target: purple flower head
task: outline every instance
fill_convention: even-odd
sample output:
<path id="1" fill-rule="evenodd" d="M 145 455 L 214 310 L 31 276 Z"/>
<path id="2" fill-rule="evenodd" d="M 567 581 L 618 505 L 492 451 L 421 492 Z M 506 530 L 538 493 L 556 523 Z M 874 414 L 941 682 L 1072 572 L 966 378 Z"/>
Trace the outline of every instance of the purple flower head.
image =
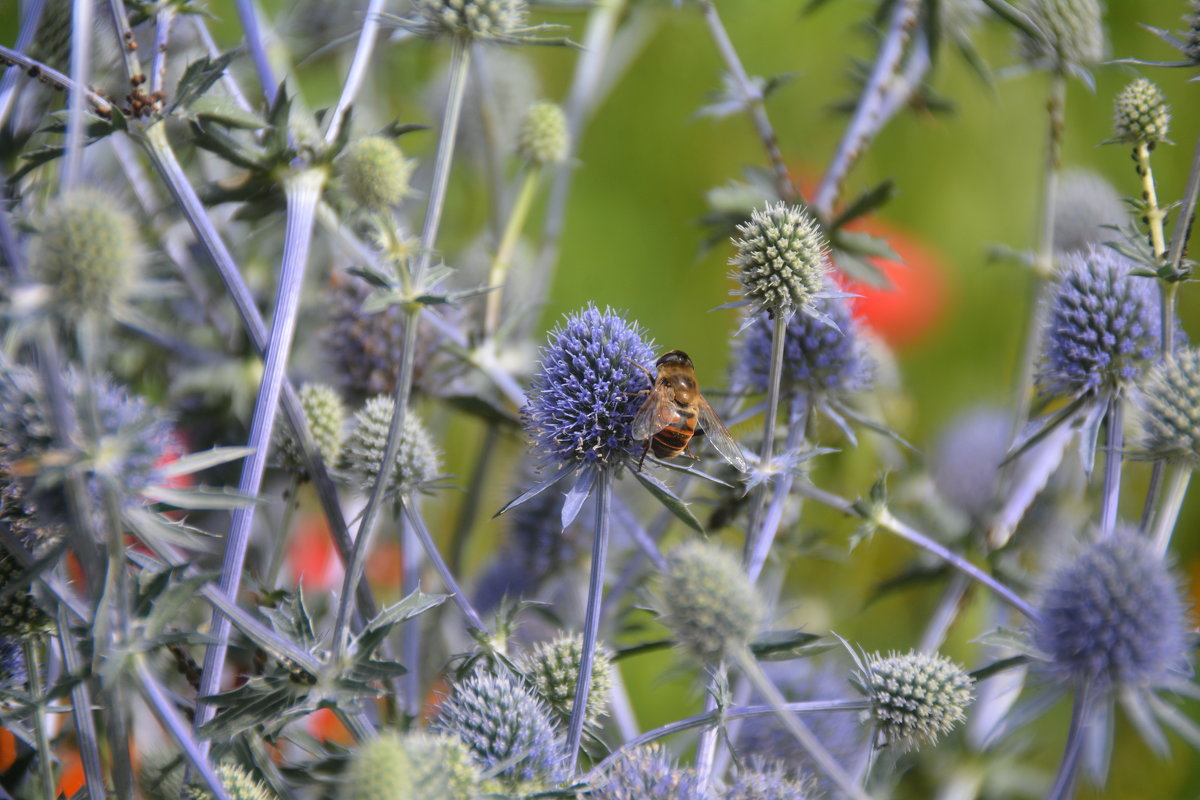
<path id="1" fill-rule="evenodd" d="M 547 460 L 592 467 L 617 468 L 638 449 L 630 431 L 633 418 L 644 398 L 640 393 L 650 387 L 644 365 L 653 361 L 653 351 L 640 326 L 609 310 L 602 312 L 591 304 L 582 311 L 568 316 L 550 335 L 550 342 L 541 351 L 541 358 L 522 417 L 536 454 Z"/>
<path id="2" fill-rule="evenodd" d="M 807 392 L 840 395 L 849 394 L 868 388 L 872 379 L 872 363 L 860 335 L 858 323 L 852 316 L 846 297 L 817 297 L 812 300 L 813 309 L 834 323 L 836 328 L 813 315 L 805 313 L 793 314 L 788 321 L 784 343 L 782 384 Z M 746 331 L 735 360 L 734 384 L 743 390 L 759 393 L 766 392 L 769 378 L 773 321 L 760 314 Z M 835 291 L 834 287 L 827 286 L 827 291 Z"/>
<path id="3" fill-rule="evenodd" d="M 1039 383 L 1046 393 L 1076 395 L 1114 387 L 1135 380 L 1154 358 L 1160 343 L 1159 301 L 1156 287 L 1150 279 L 1131 275 L 1132 262 L 1109 248 L 1091 246 L 1087 251 L 1068 253 L 1062 257 L 1060 271 L 1056 276 L 1046 318 L 1046 329 Z"/>
<path id="4" fill-rule="evenodd" d="M 1115 537 L 1097 542 L 1050 575 L 1033 629 L 1033 641 L 1050 660 L 1049 671 L 1067 682 L 1086 683 L 1101 691 L 1114 687 L 1151 687 L 1165 683 L 1173 673 L 1186 669 L 1190 647 L 1186 630 L 1185 607 L 1179 591 L 1164 562 L 1148 541 L 1130 532 L 1119 532 Z"/>
<path id="5" fill-rule="evenodd" d="M 622 754 L 611 766 L 589 796 L 590 800 L 644 800 L 648 798 L 671 798 L 675 800 L 708 800 L 712 797 L 707 790 L 703 779 L 692 769 L 678 766 L 660 746 L 651 745 Z"/>

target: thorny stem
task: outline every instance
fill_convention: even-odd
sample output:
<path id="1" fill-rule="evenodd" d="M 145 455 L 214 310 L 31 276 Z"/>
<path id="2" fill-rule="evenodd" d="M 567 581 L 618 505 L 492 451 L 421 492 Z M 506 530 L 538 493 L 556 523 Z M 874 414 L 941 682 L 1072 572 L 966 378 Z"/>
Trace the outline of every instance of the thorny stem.
<path id="1" fill-rule="evenodd" d="M 1066 76 L 1060 71 L 1051 72 L 1047 108 L 1049 121 L 1046 160 L 1044 167 L 1043 186 L 1038 248 L 1034 258 L 1030 305 L 1021 358 L 1019 381 L 1015 397 L 1011 440 L 1015 440 L 1028 416 L 1037 363 L 1042 343 L 1042 297 L 1054 267 L 1053 240 L 1056 195 L 1061 162 L 1061 151 L 1065 120 Z"/>
<path id="2" fill-rule="evenodd" d="M 1184 193 L 1179 203 L 1179 208 L 1167 258 L 1168 263 L 1177 274 L 1181 270 L 1184 254 L 1194 220 L 1198 196 L 1200 196 L 1200 138 L 1198 138 Z"/>
<path id="3" fill-rule="evenodd" d="M 370 0 L 364 13 L 364 19 L 353 59 L 336 106 L 330 114 L 327 128 L 324 135 L 325 144 L 330 144 L 338 138 L 345 120 L 347 111 L 360 90 L 376 42 L 379 26 L 379 14 L 383 6 L 383 0 Z"/>
<path id="4" fill-rule="evenodd" d="M 1179 465 L 1169 481 L 1160 507 L 1155 517 L 1151 539 L 1157 552 L 1161 555 L 1165 555 L 1169 546 L 1191 476 L 1192 469 L 1185 465 Z"/>
<path id="5" fill-rule="evenodd" d="M 137 676 L 136 685 L 159 721 L 182 752 L 192 770 L 197 774 L 217 800 L 231 800 L 223 784 L 206 757 L 207 747 L 202 743 L 196 741 L 184 720 L 168 698 L 157 678 L 147 666 L 144 657 L 138 655 L 136 668 Z"/>
<path id="6" fill-rule="evenodd" d="M 194 234 L 211 259 L 221 281 L 233 302 L 251 344 L 260 355 L 264 353 L 267 343 L 267 330 L 257 306 L 256 300 L 243 279 L 240 270 L 179 163 L 166 136 L 165 127 L 162 123 L 148 127 L 139 139 L 168 189 L 188 220 Z M 285 380 L 282 398 L 283 406 L 294 437 L 300 447 L 305 465 L 332 530 L 343 563 L 348 562 L 353 545 L 337 494 L 337 490 L 307 428 L 305 415 L 294 386 Z M 376 611 L 369 585 L 361 584 L 357 602 L 363 615 L 372 616 Z"/>
<path id="7" fill-rule="evenodd" d="M 530 164 L 526 171 L 519 191 L 511 211 L 495 256 L 490 267 L 487 285 L 494 288 L 487 296 L 484 324 L 484 338 L 494 336 L 499 324 L 504 286 L 520 234 L 528 217 L 541 175 L 541 167 L 536 164 Z"/>
<path id="8" fill-rule="evenodd" d="M 822 218 L 829 219 L 847 174 L 871 140 L 882 128 L 892 115 L 884 113 L 891 107 L 893 113 L 900 106 L 892 102 L 893 84 L 907 42 L 916 23 L 921 3 L 917 0 L 901 0 L 896 3 L 889 22 L 887 33 L 881 45 L 870 75 L 861 93 L 853 116 L 840 142 L 837 150 L 814 196 L 813 206 Z M 908 84 L 899 88 L 909 95 L 914 87 Z"/>
<path id="9" fill-rule="evenodd" d="M 130 85 L 133 87 L 135 78 L 140 81 L 143 76 L 141 61 L 137 50 L 129 45 L 136 41 L 129 23 L 128 16 L 123 0 L 110 0 L 109 3 L 113 24 L 119 38 L 118 43 L 126 69 L 126 76 L 130 81 Z"/>
<path id="10" fill-rule="evenodd" d="M 90 88 L 76 84 L 72 78 L 16 50 L 0 45 L 0 60 L 21 68 L 27 73 L 37 74 L 38 79 L 56 87 L 73 91 L 78 88 L 80 94 L 97 113 L 103 116 L 111 114 L 112 106 L 109 101 Z"/>
<path id="11" fill-rule="evenodd" d="M 785 341 L 788 322 L 788 317 L 777 308 L 772 314 L 773 322 L 770 368 L 767 389 L 762 442 L 757 470 L 768 471 L 775 469 L 772 463 L 777 419 Z M 758 543 L 765 533 L 760 528 L 770 490 L 770 483 L 764 480 L 757 492 L 743 553 L 743 560 L 748 566 L 758 548 Z"/>
<path id="12" fill-rule="evenodd" d="M 455 602 L 471 627 L 487 633 L 487 627 L 448 567 L 418 509 L 414 498 L 406 497 L 399 500 L 403 515 L 410 524 L 424 551 L 448 590 L 452 593 Z"/>
<path id="13" fill-rule="evenodd" d="M 248 446 L 254 450 L 244 461 L 238 489 L 243 496 L 257 497 L 260 491 L 295 330 L 316 207 L 327 176 L 323 169 L 305 168 L 284 180 L 287 209 L 284 250 L 265 358 L 264 372 L 252 416 Z M 238 506 L 233 512 L 229 532 L 226 539 L 219 584 L 227 595 L 236 599 L 241 581 L 256 505 Z M 218 611 L 213 612 L 211 642 L 206 652 L 200 687 L 201 697 L 218 694 L 231 629 L 230 620 Z M 214 705 L 198 704 L 195 723 L 197 730 L 215 714 Z M 209 745 L 206 741 L 202 746 L 206 753 Z"/>
<path id="14" fill-rule="evenodd" d="M 775 178 L 776 189 L 779 199 L 789 202 L 799 198 L 799 192 L 793 181 L 785 163 L 779 145 L 778 138 L 768 118 L 762 93 L 751 81 L 721 20 L 713 0 L 698 0 L 716 47 L 729 73 L 734 79 L 743 101 L 770 161 Z M 914 4 L 916 0 L 905 0 L 910 4 Z"/>
<path id="15" fill-rule="evenodd" d="M 626 752 L 674 734 L 700 727 L 715 725 L 724 720 L 732 720 L 775 715 L 777 710 L 771 705 L 747 705 L 712 711 L 684 718 L 648 731 L 628 741 L 595 766 L 584 778 L 590 783 Z M 784 703 L 782 708 L 787 712 L 793 714 L 845 711 L 858 712 L 869 709 L 869 701 L 862 699 L 851 699 Z"/>
<path id="16" fill-rule="evenodd" d="M 1080 687 L 1075 694 L 1067 740 L 1053 787 L 1047 796 L 1047 800 L 1065 800 L 1070 797 L 1082 751 L 1089 712 L 1088 692 L 1086 687 Z"/>
<path id="17" fill-rule="evenodd" d="M 571 715 L 567 731 L 568 775 L 574 775 L 583 733 L 585 715 L 590 686 L 600 622 L 600 615 L 609 536 L 609 509 L 611 489 L 611 477 L 606 470 L 600 469 L 594 490 L 596 501 L 592 555 L 584 629 L 582 650 Z"/>
<path id="18" fill-rule="evenodd" d="M 1101 502 L 1100 535 L 1105 538 L 1114 534 L 1119 503 L 1123 440 L 1124 399 L 1119 391 L 1113 393 L 1109 400 L 1106 424 L 1107 449 Z"/>
<path id="19" fill-rule="evenodd" d="M 797 715 L 786 710 L 786 700 L 764 671 L 748 648 L 743 647 L 734 657 L 738 665 L 756 690 L 765 697 L 779 720 L 825 774 L 829 776 L 842 792 L 856 800 L 870 800 L 869 795 L 845 771 Z"/>
<path id="20" fill-rule="evenodd" d="M 42 703 L 44 689 L 41 683 L 41 666 L 39 662 L 39 649 L 42 637 L 25 637 L 22 641 L 23 654 L 28 678 L 30 695 L 36 701 L 33 708 L 33 719 L 38 750 L 36 757 L 43 786 L 50 792 L 54 786 L 50 743 L 46 726 L 45 709 Z"/>
<path id="21" fill-rule="evenodd" d="M 262 36 L 256 8 L 252 0 L 235 0 L 235 5 L 241 26 L 259 81 L 268 108 L 275 105 L 278 88 Z"/>
<path id="22" fill-rule="evenodd" d="M 795 490 L 801 494 L 841 512 L 873 523 L 907 540 L 939 558 L 952 567 L 967 575 L 988 588 L 1030 619 L 1038 618 L 1035 609 L 1012 590 L 959 555 L 954 553 L 911 526 L 897 519 L 885 509 L 870 513 L 859 508 L 856 504 L 837 495 L 807 484 L 800 484 Z"/>

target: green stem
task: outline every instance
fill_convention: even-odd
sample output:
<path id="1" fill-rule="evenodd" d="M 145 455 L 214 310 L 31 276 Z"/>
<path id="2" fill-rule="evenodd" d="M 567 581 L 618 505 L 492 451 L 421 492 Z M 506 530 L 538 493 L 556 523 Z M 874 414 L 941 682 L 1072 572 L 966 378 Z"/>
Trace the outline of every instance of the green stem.
<path id="1" fill-rule="evenodd" d="M 27 637 L 22 640 L 23 654 L 28 678 L 30 695 L 34 698 L 33 719 L 38 750 L 37 757 L 39 772 L 46 796 L 50 796 L 55 786 L 50 744 L 46 725 L 45 710 L 42 700 L 43 691 L 38 650 L 40 643 L 40 637 Z"/>
<path id="2" fill-rule="evenodd" d="M 494 287 L 487 297 L 484 325 L 484 338 L 494 335 L 499 325 L 503 288 L 516 246 L 529 214 L 541 174 L 541 165 L 531 164 L 527 169 L 520 189 L 511 211 L 495 256 L 492 262 L 487 283 L 488 287 Z"/>
<path id="3" fill-rule="evenodd" d="M 1188 467 L 1181 465 L 1175 471 L 1167 485 L 1167 489 L 1155 518 L 1151 539 L 1157 552 L 1166 555 L 1187 489 L 1192 470 Z"/>
<path id="4" fill-rule="evenodd" d="M 761 667 L 748 648 L 743 648 L 734 653 L 734 659 L 755 689 L 766 699 L 781 723 L 803 748 L 822 771 L 829 776 L 844 794 L 856 800 L 870 800 L 869 795 L 845 771 L 811 731 L 797 716 L 786 709 L 786 700 Z"/>
<path id="5" fill-rule="evenodd" d="M 594 496 L 596 500 L 594 534 L 588 596 L 583 637 L 583 645 L 572 710 L 567 732 L 568 776 L 574 776 L 583 732 L 600 620 L 600 614 L 609 537 L 610 474 L 605 470 L 601 470 L 597 477 Z"/>

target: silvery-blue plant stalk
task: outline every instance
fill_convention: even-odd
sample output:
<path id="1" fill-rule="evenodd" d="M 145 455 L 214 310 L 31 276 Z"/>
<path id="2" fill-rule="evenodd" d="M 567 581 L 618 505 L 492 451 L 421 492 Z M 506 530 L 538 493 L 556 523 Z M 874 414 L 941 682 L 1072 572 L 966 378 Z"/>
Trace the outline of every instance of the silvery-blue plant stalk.
<path id="1" fill-rule="evenodd" d="M 607 469 L 599 469 L 594 490 L 595 508 L 593 546 L 583 638 L 583 647 L 579 664 L 579 670 L 572 710 L 567 732 L 568 774 L 574 775 L 581 743 L 586 709 L 600 622 L 604 576 L 606 564 L 609 535 L 609 507 L 611 500 L 611 477 Z"/>
<path id="2" fill-rule="evenodd" d="M 12 48 L 20 53 L 28 51 L 40 24 L 45 8 L 45 0 L 33 0 L 22 5 L 20 23 L 16 40 Z M 5 127 L 16 97 L 16 88 L 21 71 L 6 69 L 0 77 L 0 127 Z"/>
<path id="3" fill-rule="evenodd" d="M 153 44 L 152 62 L 149 80 L 149 90 L 152 95 L 157 92 L 165 90 L 168 44 L 171 28 L 175 18 L 175 8 L 168 3 L 158 8 L 155 14 L 155 34 Z"/>
<path id="4" fill-rule="evenodd" d="M 54 783 L 51 763 L 51 759 L 46 756 L 52 752 L 47 729 L 44 705 L 40 702 L 44 692 L 41 682 L 41 668 L 39 656 L 41 637 L 36 640 L 27 638 L 22 641 L 22 650 L 28 678 L 30 696 L 36 701 L 33 710 L 33 719 L 38 751 L 41 755 L 37 758 L 40 778 L 44 787 L 54 787 Z"/>
<path id="5" fill-rule="evenodd" d="M 1124 403 L 1122 392 L 1118 390 L 1113 392 L 1110 398 L 1106 414 L 1107 442 L 1107 449 L 1101 501 L 1100 532 L 1102 536 L 1112 535 L 1115 530 L 1119 503 L 1123 443 Z"/>
<path id="6" fill-rule="evenodd" d="M 210 59 L 216 59 L 221 55 L 221 51 L 212 36 L 208 28 L 205 16 L 201 14 L 192 14 L 188 17 L 201 44 Z M 237 82 L 227 69 L 221 76 L 220 82 L 239 109 L 248 111 L 253 109 Z"/>
<path id="7" fill-rule="evenodd" d="M 1087 719 L 1089 715 L 1088 692 L 1085 686 L 1081 686 L 1075 692 L 1067 739 L 1053 787 L 1047 795 L 1047 800 L 1065 800 L 1071 798 L 1080 759 L 1083 752 L 1084 736 L 1087 726 Z"/>
<path id="8" fill-rule="evenodd" d="M 404 342 L 398 367 L 393 412 L 380 470 L 363 512 L 349 563 L 334 625 L 333 652 L 338 657 L 345 650 L 349 599 L 360 580 L 362 566 L 381 506 L 394 469 L 407 415 L 414 367 L 419 311 L 406 308 Z M 443 211 L 470 61 L 469 42 L 462 37 L 453 37 L 448 94 L 434 165 L 433 179 L 420 241 L 420 248 L 407 280 L 409 290 L 420 283 L 431 261 Z"/>
<path id="9" fill-rule="evenodd" d="M 918 0 L 902 0 L 895 3 L 884 39 L 880 47 L 870 74 L 859 96 L 858 104 L 833 157 L 813 197 L 813 207 L 823 219 L 830 219 L 844 180 L 852 166 L 862 154 L 871 140 L 882 128 L 901 105 L 893 102 L 893 94 L 888 90 L 894 83 L 906 45 L 916 24 L 921 4 Z M 901 88 L 908 94 L 918 85 L 907 84 Z"/>
<path id="10" fill-rule="evenodd" d="M 773 320 L 769 374 L 767 387 L 762 440 L 759 455 L 759 468 L 763 470 L 772 469 L 772 464 L 783 366 L 784 346 L 788 320 L 785 314 L 776 311 Z M 749 523 L 744 559 L 749 565 L 765 535 L 762 525 L 770 490 L 770 482 L 764 482 L 758 490 Z"/>
<path id="11" fill-rule="evenodd" d="M 232 800 L 207 758 L 207 747 L 196 741 L 186 721 L 181 717 L 154 674 L 147 666 L 143 657 L 139 655 L 136 659 L 137 687 L 163 727 L 182 752 L 189 766 L 217 800 Z"/>
<path id="12" fill-rule="evenodd" d="M 78 681 L 71 690 L 72 716 L 86 782 L 88 800 L 106 800 L 105 786 L 91 699 L 90 691 L 86 681 Z M 63 664 L 71 675 L 82 674 L 84 667 L 69 627 L 70 620 L 64 607 L 60 604 L 57 610 L 58 637 Z"/>
<path id="13" fill-rule="evenodd" d="M 336 106 L 329 115 L 329 122 L 324 135 L 324 141 L 329 145 L 336 140 L 346 119 L 346 113 L 361 88 L 366 71 L 373 53 L 379 30 L 379 14 L 383 7 L 383 0 L 369 0 L 363 15 L 363 21 L 353 59 Z"/>
<path id="14" fill-rule="evenodd" d="M 795 199 L 799 194 L 784 161 L 777 136 L 768 118 L 762 93 L 750 79 L 722 22 L 713 0 L 698 0 L 716 47 L 728 72 L 734 80 L 757 133 L 767 153 L 774 175 L 778 199 L 788 201 Z M 911 4 L 915 0 L 905 0 Z"/>
<path id="15" fill-rule="evenodd" d="M 257 497 L 260 491 L 295 329 L 301 291 L 313 228 L 315 209 L 327 177 L 324 169 L 305 167 L 284 179 L 287 213 L 284 250 L 271 326 L 266 349 L 264 371 L 253 413 L 248 444 L 254 451 L 245 459 L 238 489 L 244 496 Z M 235 508 L 226 541 L 219 583 L 222 590 L 231 597 L 237 597 L 256 506 L 251 504 Z M 211 629 L 212 642 L 206 652 L 200 687 L 201 697 L 219 693 L 231 624 L 222 613 L 214 612 Z M 211 703 L 198 705 L 195 722 L 197 729 L 213 717 L 215 710 Z"/>
<path id="16" fill-rule="evenodd" d="M 427 556 L 447 588 L 453 595 L 454 600 L 472 627 L 485 632 L 487 627 L 452 573 L 437 547 L 435 542 L 416 505 L 415 497 L 407 497 L 400 500 L 401 511 L 408 522 Z"/>
<path id="17" fill-rule="evenodd" d="M 213 262 L 219 277 L 235 306 L 251 344 L 260 355 L 264 354 L 267 343 L 267 330 L 253 294 L 247 286 L 233 257 L 184 172 L 167 138 L 164 124 L 158 123 L 144 129 L 142 136 L 138 138 L 191 227 L 194 234 Z M 336 488 L 307 430 L 304 412 L 295 388 L 289 381 L 284 381 L 282 403 L 294 436 L 301 449 L 306 468 L 316 490 L 343 562 L 348 562 L 353 545 L 349 530 L 342 512 Z M 363 615 L 372 616 L 375 612 L 375 603 L 369 586 L 361 583 L 358 594 L 358 605 Z"/>
<path id="18" fill-rule="evenodd" d="M 401 650 L 403 662 L 408 670 L 401 680 L 403 691 L 403 707 L 406 714 L 415 719 L 419 717 L 423 698 L 421 692 L 421 647 L 422 631 L 418 618 L 406 622 L 401 635 Z M 422 561 L 420 555 L 419 542 L 408 520 L 401 526 L 402 580 L 401 596 L 407 596 L 420 587 Z"/>
<path id="19" fill-rule="evenodd" d="M 71 15 L 70 84 L 68 88 L 68 117 L 64 142 L 65 152 L 59 186 L 60 192 L 75 186 L 81 179 L 84 140 L 86 121 L 84 117 L 85 105 L 85 88 L 89 82 L 94 3 L 89 0 L 73 0 Z"/>
<path id="20" fill-rule="evenodd" d="M 278 83 L 275 78 L 268 54 L 263 40 L 256 7 L 252 0 L 235 0 L 235 6 L 247 47 L 250 53 L 264 98 L 268 107 L 274 106 L 278 89 Z"/>
<path id="21" fill-rule="evenodd" d="M 1154 521 L 1150 536 L 1157 552 L 1161 555 L 1166 555 L 1186 494 L 1192 471 L 1187 465 L 1179 465 L 1167 483 L 1165 492 L 1158 510 L 1154 517 Z"/>
<path id="22" fill-rule="evenodd" d="M 747 574 L 752 582 L 757 580 L 765 564 L 781 523 L 785 505 L 790 495 L 795 475 L 787 470 L 778 473 L 773 482 L 773 494 L 769 505 L 766 509 L 761 528 L 747 561 Z M 804 444 L 807 428 L 811 413 L 812 399 L 801 395 L 793 400 L 790 414 L 788 435 L 785 446 L 786 452 L 794 452 Z"/>

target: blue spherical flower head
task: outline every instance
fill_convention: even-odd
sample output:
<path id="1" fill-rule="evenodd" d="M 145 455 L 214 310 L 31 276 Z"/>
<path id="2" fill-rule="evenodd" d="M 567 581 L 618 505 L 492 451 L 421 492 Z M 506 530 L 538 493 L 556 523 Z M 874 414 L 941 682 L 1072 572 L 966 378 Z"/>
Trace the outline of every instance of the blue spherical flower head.
<path id="1" fill-rule="evenodd" d="M 632 420 L 644 398 L 641 393 L 650 387 L 645 365 L 653 361 L 653 351 L 639 326 L 609 309 L 602 312 L 590 304 L 583 311 L 567 316 L 563 323 L 551 333 L 548 345 L 542 349 L 539 368 L 533 379 L 530 395 L 522 416 L 536 452 L 545 459 L 564 465 L 618 469 L 638 448 L 631 435 Z"/>
<path id="2" fill-rule="evenodd" d="M 705 782 L 694 769 L 678 766 L 660 746 L 654 744 L 625 752 L 614 761 L 588 796 L 593 800 L 644 800 L 648 798 L 671 798 L 675 800 L 711 800 L 711 795 L 706 788 Z"/>
<path id="3" fill-rule="evenodd" d="M 1163 559 L 1146 539 L 1127 530 L 1095 543 L 1050 575 L 1033 628 L 1033 642 L 1049 659 L 1049 671 L 1066 682 L 1087 685 L 1100 692 L 1116 687 L 1151 688 L 1169 683 L 1172 676 L 1186 669 L 1189 653 L 1185 606 Z"/>
<path id="4" fill-rule="evenodd" d="M 813 394 L 844 395 L 867 389 L 872 379 L 872 363 L 846 298 L 836 295 L 836 287 L 826 286 L 830 295 L 812 299 L 813 308 L 823 319 L 808 313 L 793 314 L 788 321 L 784 343 L 782 384 Z M 764 315 L 759 315 L 745 332 L 736 360 L 734 383 L 744 390 L 759 393 L 767 391 L 770 370 L 773 322 Z"/>
<path id="5" fill-rule="evenodd" d="M 1133 262 L 1111 249 L 1092 246 L 1087 251 L 1070 253 L 1063 256 L 1050 299 L 1039 383 L 1047 393 L 1075 395 L 1118 388 L 1139 377 L 1155 356 L 1160 345 L 1160 331 L 1158 290 L 1150 279 L 1132 275 Z"/>

